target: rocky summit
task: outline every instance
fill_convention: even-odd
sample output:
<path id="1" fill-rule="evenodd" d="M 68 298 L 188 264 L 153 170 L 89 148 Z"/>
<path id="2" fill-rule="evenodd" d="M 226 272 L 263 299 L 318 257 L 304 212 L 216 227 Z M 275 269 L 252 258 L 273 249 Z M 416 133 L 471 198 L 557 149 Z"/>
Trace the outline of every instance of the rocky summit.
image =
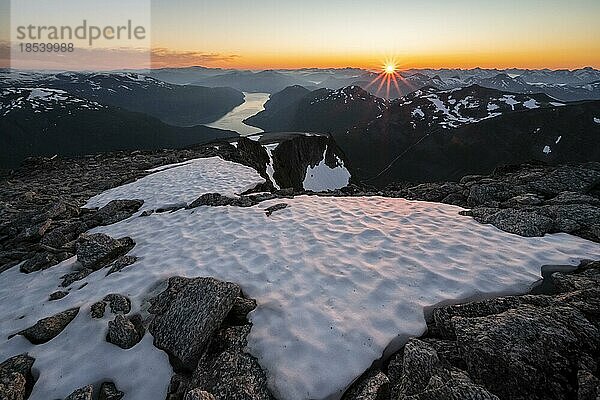
<path id="1" fill-rule="evenodd" d="M 91 380 L 56 389 L 46 380 L 52 364 L 42 350 L 64 346 L 75 328 L 88 332 L 90 349 L 73 348 L 74 355 L 91 351 L 96 346 L 121 368 L 122 358 L 150 357 L 146 366 L 153 380 L 166 380 L 161 397 L 170 400 L 284 400 L 274 372 L 259 355 L 252 335 L 263 321 L 255 311 L 261 308 L 271 309 L 276 316 L 289 311 L 300 321 L 307 316 L 300 309 L 280 310 L 277 295 L 261 303 L 255 287 L 242 280 L 234 282 L 202 274 L 198 264 L 194 275 L 180 265 L 187 259 L 174 257 L 158 269 L 147 271 L 145 282 L 138 271 L 157 255 L 146 253 L 148 239 L 165 233 L 154 228 L 138 237 L 106 234 L 100 229 L 143 221 L 147 226 L 168 216 L 167 226 L 181 217 L 203 220 L 257 209 L 253 217 L 268 224 L 298 211 L 297 198 L 323 200 L 333 197 L 380 201 L 395 198 L 450 205 L 457 218 L 475 225 L 492 225 L 511 237 L 534 238 L 557 233 L 575 235 L 580 242 L 600 243 L 600 163 L 549 165 L 533 163 L 497 168 L 491 175 L 468 175 L 456 182 L 419 183 L 398 182 L 381 189 L 351 178 L 347 185 L 318 193 L 303 185 L 310 171 L 353 171 L 330 136 L 280 136 L 279 150 L 273 150 L 273 143 L 240 139 L 234 144 L 223 142 L 186 149 L 106 153 L 78 158 L 28 159 L 20 168 L 5 172 L 0 179 L 0 277 L 10 276 L 16 285 L 41 276 L 44 286 L 29 286 L 43 306 L 43 318 L 10 314 L 9 342 L 30 350 L 0 360 L 0 400 L 23 400 L 51 392 L 66 400 L 111 400 L 138 398 L 143 389 L 126 374 L 114 377 L 89 375 Z M 371 367 L 355 371 L 354 379 L 329 397 L 347 400 L 487 400 L 564 399 L 597 400 L 600 396 L 600 262 L 587 260 L 576 266 L 547 266 L 545 276 L 526 294 L 498 297 L 487 292 L 484 300 L 465 302 L 464 295 L 424 309 L 427 330 L 388 344 L 383 354 L 374 354 Z M 107 190 L 208 157 L 217 157 L 251 168 L 256 180 L 254 186 L 233 195 L 213 190 L 191 194 L 186 201 L 147 208 L 143 191 L 126 198 L 112 199 L 99 207 L 85 208 L 88 199 Z M 261 268 L 287 268 L 291 265 L 272 265 L 267 257 L 247 253 L 244 257 L 254 257 L 246 276 L 259 275 L 265 285 L 284 285 L 261 272 Z M 335 229 L 329 226 L 309 240 L 303 251 L 310 252 Z M 383 294 L 397 296 L 396 289 L 381 282 L 369 295 L 372 299 Z M 317 297 L 312 287 L 298 287 L 287 296 Z M 214 228 L 230 231 L 240 224 L 216 218 Z M 234 254 L 219 253 L 211 263 L 227 269 L 226 259 Z M 353 348 L 318 349 L 324 357 L 333 352 L 355 352 Z M 527 277 L 514 292 L 526 293 L 526 284 L 536 278 Z M 365 271 L 354 283 L 367 286 L 369 275 Z M 269 225 L 274 244 L 281 233 L 275 225 Z M 373 248 L 385 242 L 370 230 Z M 205 231 L 193 232 L 199 242 L 208 242 Z M 89 287 L 102 294 L 87 299 Z M 141 282 L 122 291 L 119 284 Z M 341 217 L 333 211 L 328 211 L 331 222 Z M 403 324 L 401 307 L 397 308 L 398 324 Z M 454 262 L 452 254 L 444 254 L 446 262 Z M 502 270 L 494 273 L 502 281 Z M 183 232 L 182 242 L 191 236 Z M 322 377 L 324 387 L 330 377 Z"/>

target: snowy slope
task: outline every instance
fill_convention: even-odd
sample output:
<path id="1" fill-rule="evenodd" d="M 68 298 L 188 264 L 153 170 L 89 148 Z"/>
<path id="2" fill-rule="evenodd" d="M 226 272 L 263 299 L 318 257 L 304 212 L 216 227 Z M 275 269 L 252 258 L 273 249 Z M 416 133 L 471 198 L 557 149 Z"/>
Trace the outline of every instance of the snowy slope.
<path id="1" fill-rule="evenodd" d="M 202 195 L 208 193 L 217 192 L 232 198 L 266 181 L 254 169 L 216 157 L 205 158 L 190 160 L 186 162 L 156 168 L 148 171 L 154 173 L 129 184 L 108 190 L 90 199 L 86 205 L 87 208 L 102 207 L 112 200 L 123 199 L 137 199 L 144 200 L 143 210 L 149 210 L 190 203 Z"/>
<path id="2" fill-rule="evenodd" d="M 106 107 L 101 105 L 96 102 L 74 96 L 62 90 L 47 88 L 0 88 L 0 116 L 6 116 L 15 111 L 20 110 L 29 110 L 35 113 L 43 113 L 62 110 L 67 112 L 79 109 L 98 110 Z"/>
<path id="3" fill-rule="evenodd" d="M 512 235 L 459 215 L 460 208 L 448 205 L 374 197 L 366 198 L 302 197 L 284 200 L 290 206 L 267 217 L 263 209 L 282 201 L 276 199 L 251 208 L 207 207 L 133 218 L 97 230 L 115 237 L 130 236 L 138 243 L 131 253 L 141 259 L 126 270 L 106 277 L 102 270 L 89 275 L 83 288 L 78 281 L 68 297 L 48 303 L 47 297 L 60 283 L 59 277 L 73 268 L 73 258 L 52 269 L 28 275 L 20 274 L 16 267 L 0 275 L 0 303 L 12 306 L 0 308 L 0 358 L 28 351 L 37 360 L 33 368 L 42 372 L 30 399 L 64 398 L 73 388 L 111 378 L 127 395 L 125 400 L 163 400 L 171 374 L 167 356 L 152 346 L 152 337 L 147 333 L 143 341 L 127 352 L 105 342 L 107 319 L 91 320 L 89 306 L 109 293 L 125 293 L 132 301 L 133 313 L 146 310 L 144 301 L 161 290 L 158 285 L 170 276 L 210 276 L 239 283 L 246 295 L 257 299 L 259 306 L 250 316 L 254 324 L 247 347 L 267 371 L 271 388 L 279 398 L 292 400 L 334 398 L 373 362 L 393 340 L 398 346 L 409 336 L 422 334 L 425 328 L 423 309 L 441 302 L 525 291 L 540 278 L 541 264 L 576 263 L 579 258 L 599 258 L 600 245 L 564 234 L 529 239 Z M 208 159 L 168 168 L 136 182 L 135 196 L 127 196 L 127 190 L 111 191 L 90 203 L 99 205 L 111 198 L 138 197 L 153 205 L 189 199 L 219 189 L 218 180 L 212 173 L 215 160 Z M 44 317 L 74 306 L 82 307 L 78 316 L 55 340 L 35 347 L 22 337 L 5 338 Z M 254 182 L 256 176 L 244 175 L 223 186 L 221 192 L 228 194 Z M 225 168 L 232 175 L 246 167 L 228 164 Z M 206 178 L 196 178 L 200 169 Z"/>

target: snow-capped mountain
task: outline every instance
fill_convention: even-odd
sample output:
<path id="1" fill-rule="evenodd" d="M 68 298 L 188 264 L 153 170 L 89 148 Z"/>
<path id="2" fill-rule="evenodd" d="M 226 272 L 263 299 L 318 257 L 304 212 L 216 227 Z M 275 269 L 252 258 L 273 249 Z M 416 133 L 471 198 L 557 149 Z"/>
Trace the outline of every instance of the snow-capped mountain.
<path id="1" fill-rule="evenodd" d="M 566 105 L 543 94 L 527 95 L 500 91 L 475 85 L 465 88 L 441 91 L 431 87 L 418 90 L 394 102 L 388 112 L 409 120 L 413 130 L 418 128 L 426 130 L 439 127 L 445 129 L 457 128 L 464 125 L 475 123 L 511 112 L 531 110 L 543 107 L 558 107 Z"/>
<path id="2" fill-rule="evenodd" d="M 110 73 L 106 72 L 96 73 L 78 73 L 72 72 L 50 73 L 40 73 L 8 70 L 0 71 L 0 87 L 42 87 L 62 90 L 76 96 L 104 104 L 123 108 L 130 111 L 141 112 L 156 117 L 169 124 L 181 126 L 199 125 L 216 120 L 243 102 L 243 94 L 231 88 L 211 88 L 195 86 L 183 86 L 170 84 L 141 74 L 130 72 Z"/>
<path id="3" fill-rule="evenodd" d="M 35 114 L 39 114 L 62 110 L 70 113 L 74 109 L 100 110 L 107 107 L 96 102 L 74 96 L 62 90 L 46 88 L 0 88 L 0 116 L 4 117 L 21 110 L 29 111 Z"/>

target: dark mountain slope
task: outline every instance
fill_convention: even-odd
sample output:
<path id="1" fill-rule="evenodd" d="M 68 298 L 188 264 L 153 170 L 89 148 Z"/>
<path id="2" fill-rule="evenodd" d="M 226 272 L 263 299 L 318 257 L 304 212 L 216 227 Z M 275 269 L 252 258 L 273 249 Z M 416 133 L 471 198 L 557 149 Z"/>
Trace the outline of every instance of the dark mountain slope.
<path id="1" fill-rule="evenodd" d="M 35 155 L 51 156 L 55 154 L 64 155 L 80 155 L 113 150 L 175 148 L 198 143 L 204 143 L 218 138 L 235 137 L 237 133 L 201 126 L 186 128 L 170 126 L 155 118 L 139 113 L 135 113 L 72 96 L 63 91 L 48 89 L 3 89 L 0 106 L 0 167 L 13 167 L 19 164 L 25 157 Z"/>

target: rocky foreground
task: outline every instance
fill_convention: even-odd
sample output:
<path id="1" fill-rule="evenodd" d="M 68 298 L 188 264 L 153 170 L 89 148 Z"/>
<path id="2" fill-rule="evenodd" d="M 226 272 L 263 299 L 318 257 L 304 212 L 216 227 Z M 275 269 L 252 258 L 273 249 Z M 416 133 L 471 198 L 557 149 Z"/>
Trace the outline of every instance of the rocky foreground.
<path id="1" fill-rule="evenodd" d="M 531 294 L 437 308 L 431 311 L 426 336 L 410 340 L 399 352 L 376 363 L 345 392 L 343 399 L 596 399 L 600 398 L 600 263 L 587 261 L 572 273 L 553 273 L 544 287 Z M 0 273 L 14 267 L 25 273 L 48 269 L 69 258 L 77 257 L 80 269 L 62 277 L 62 289 L 48 295 L 51 302 L 69 295 L 74 285 L 94 271 L 104 270 L 109 274 L 125 270 L 137 260 L 127 254 L 136 244 L 131 238 L 112 238 L 103 234 L 86 234 L 90 229 L 124 220 L 139 210 L 143 203 L 135 199 L 114 201 L 99 209 L 81 208 L 90 197 L 148 174 L 147 169 L 192 158 L 218 156 L 253 167 L 266 177 L 264 149 L 248 140 L 240 140 L 237 147 L 226 144 L 182 150 L 113 153 L 74 159 L 29 159 L 21 168 L 0 177 Z M 109 315 L 107 341 L 125 350 L 134 346 L 150 333 L 155 346 L 168 354 L 173 370 L 168 399 L 274 399 L 258 361 L 244 350 L 252 325 L 246 316 L 257 306 L 255 301 L 246 297 L 236 283 L 224 282 L 208 277 L 186 278 L 174 276 L 165 283 L 165 289 L 152 299 L 147 317 L 131 313 L 130 299 L 116 292 L 95 303 L 90 310 L 70 309 L 41 320 L 17 334 L 38 345 L 52 341 L 81 312 L 89 312 L 93 319 Z M 382 195 L 448 203 L 469 207 L 465 214 L 509 232 L 531 237 L 562 231 L 600 242 L 600 163 L 554 167 L 530 165 L 500 169 L 490 176 L 464 177 L 460 182 L 413 185 L 404 184 L 377 190 L 356 183 L 329 195 L 348 196 Z M 24 353 L 0 363 L 0 399 L 27 399 L 36 382 L 35 359 Z M 192 208 L 204 205 L 252 206 L 267 199 L 280 198 L 282 203 L 265 212 L 272 213 L 285 207 L 285 197 L 306 193 L 298 188 L 276 190 L 268 183 L 235 200 L 215 194 L 204 195 L 186 206 Z M 113 382 L 93 382 L 72 392 L 68 400 L 116 400 L 125 396 Z"/>

